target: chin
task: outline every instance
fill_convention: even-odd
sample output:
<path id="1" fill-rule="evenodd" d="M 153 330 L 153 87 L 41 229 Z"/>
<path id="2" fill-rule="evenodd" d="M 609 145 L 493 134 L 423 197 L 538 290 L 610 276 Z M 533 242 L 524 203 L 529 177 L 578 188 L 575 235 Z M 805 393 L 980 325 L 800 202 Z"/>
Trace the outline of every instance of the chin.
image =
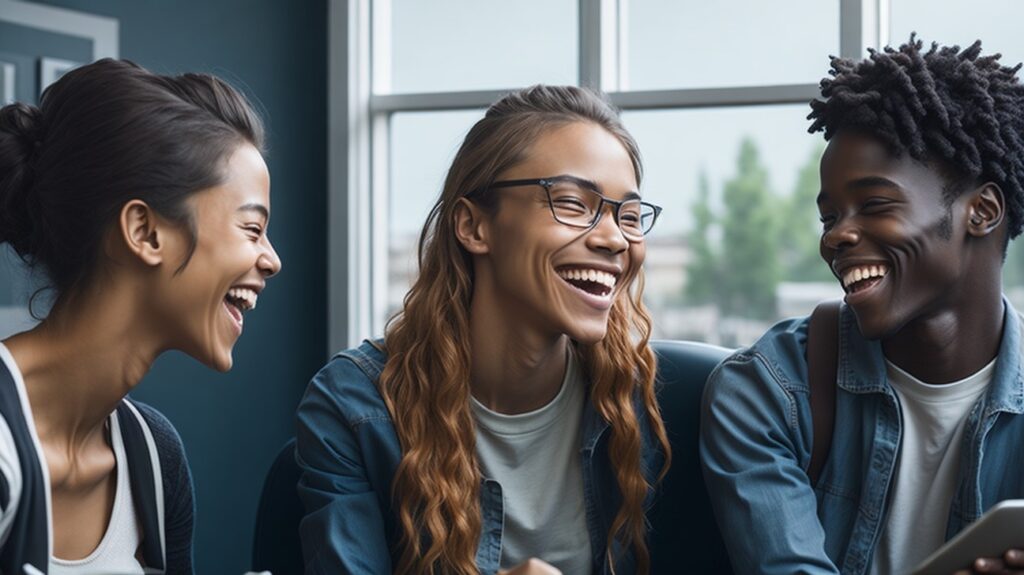
<path id="1" fill-rule="evenodd" d="M 595 344 L 603 340 L 607 334 L 607 322 L 602 322 L 598 325 L 575 325 L 565 332 L 570 338 L 582 344 L 589 345 Z"/>
<path id="2" fill-rule="evenodd" d="M 233 367 L 233 361 L 232 350 L 229 349 L 223 352 L 215 351 L 207 356 L 199 361 L 211 369 L 212 369 L 222 373 L 227 372 Z"/>
<path id="3" fill-rule="evenodd" d="M 854 310 L 854 314 L 857 321 L 858 328 L 862 336 L 866 339 L 870 341 L 882 340 L 892 335 L 899 330 L 893 323 L 889 317 L 879 317 L 879 314 L 864 314 L 864 318 Z"/>

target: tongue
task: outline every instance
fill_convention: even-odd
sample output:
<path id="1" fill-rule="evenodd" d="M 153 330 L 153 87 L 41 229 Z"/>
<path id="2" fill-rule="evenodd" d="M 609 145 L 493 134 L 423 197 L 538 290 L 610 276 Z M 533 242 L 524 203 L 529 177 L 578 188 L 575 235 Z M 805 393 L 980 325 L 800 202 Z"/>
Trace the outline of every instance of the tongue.
<path id="1" fill-rule="evenodd" d="M 242 312 L 238 308 L 238 307 L 228 300 L 225 300 L 225 306 L 232 317 L 237 323 L 242 323 Z"/>
<path id="2" fill-rule="evenodd" d="M 592 294 L 601 296 L 605 294 L 608 288 L 602 284 L 585 280 L 569 280 L 569 283 L 582 290 Z"/>
<path id="3" fill-rule="evenodd" d="M 855 293 L 871 287 L 881 281 L 882 277 L 873 277 L 867 279 L 861 280 L 855 283 L 851 287 L 851 291 Z"/>

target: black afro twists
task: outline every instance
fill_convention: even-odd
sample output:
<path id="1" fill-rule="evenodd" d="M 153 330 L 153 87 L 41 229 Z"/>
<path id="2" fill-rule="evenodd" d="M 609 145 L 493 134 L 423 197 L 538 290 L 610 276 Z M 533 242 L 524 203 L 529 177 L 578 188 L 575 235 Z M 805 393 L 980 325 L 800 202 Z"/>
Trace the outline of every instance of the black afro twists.
<path id="1" fill-rule="evenodd" d="M 1002 189 L 1007 203 L 1009 238 L 1021 234 L 1024 217 L 1024 88 L 1016 77 L 1021 64 L 1011 68 L 999 64 L 1000 55 L 982 56 L 980 39 L 962 52 L 958 46 L 940 47 L 935 43 L 925 52 L 922 43 L 912 34 L 909 42 L 896 49 L 887 46 L 882 52 L 869 49 L 869 57 L 859 62 L 832 57 L 830 77 L 821 81 L 822 100 L 812 100 L 809 133 L 823 131 L 827 141 L 841 129 L 852 128 L 879 138 L 896 156 L 908 151 L 912 158 L 924 162 L 935 161 L 954 171 L 956 180 L 992 181 Z"/>

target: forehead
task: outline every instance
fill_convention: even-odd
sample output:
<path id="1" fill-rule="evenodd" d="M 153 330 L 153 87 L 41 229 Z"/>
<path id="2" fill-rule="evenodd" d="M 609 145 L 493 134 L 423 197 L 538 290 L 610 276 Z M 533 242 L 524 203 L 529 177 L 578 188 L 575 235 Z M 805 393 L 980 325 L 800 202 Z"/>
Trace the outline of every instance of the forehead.
<path id="1" fill-rule="evenodd" d="M 897 155 L 879 139 L 863 133 L 839 131 L 830 141 L 821 159 L 820 171 L 823 195 L 838 193 L 855 182 L 878 177 L 889 179 L 905 191 L 921 191 L 941 199 L 947 180 L 945 173 L 933 163 L 916 160 L 907 153 Z"/>
<path id="2" fill-rule="evenodd" d="M 270 187 L 269 173 L 261 154 L 250 144 L 242 144 L 228 158 L 222 168 L 223 181 L 218 185 L 195 194 L 195 201 L 205 209 L 220 208 L 227 210 L 234 210 L 243 205 L 250 204 L 261 204 L 269 209 L 270 205 L 269 191 Z"/>
<path id="3" fill-rule="evenodd" d="M 589 122 L 576 122 L 543 132 L 530 147 L 523 162 L 502 175 L 502 179 L 533 178 L 569 174 L 592 181 L 599 185 L 605 194 L 614 197 L 637 189 L 636 176 L 631 158 L 626 148 L 618 138 L 600 126 Z"/>

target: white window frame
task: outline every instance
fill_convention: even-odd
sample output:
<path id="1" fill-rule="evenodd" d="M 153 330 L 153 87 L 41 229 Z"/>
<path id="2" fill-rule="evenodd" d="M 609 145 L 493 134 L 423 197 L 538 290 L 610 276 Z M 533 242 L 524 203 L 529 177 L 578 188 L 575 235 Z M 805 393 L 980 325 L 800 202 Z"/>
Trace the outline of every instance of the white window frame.
<path id="1" fill-rule="evenodd" d="M 329 66 L 328 283 L 328 354 L 353 345 L 363 338 L 380 335 L 387 303 L 389 138 L 391 115 L 399 112 L 483 109 L 513 89 L 390 94 L 390 0 L 331 0 L 329 7 Z M 759 85 L 736 87 L 632 91 L 622 82 L 626 43 L 624 23 L 630 0 L 578 0 L 579 51 L 578 84 L 603 89 L 621 110 L 638 110 L 791 104 L 803 104 L 820 95 L 817 84 Z M 839 55 L 859 59 L 869 47 L 876 49 L 889 43 L 889 0 L 837 0 L 840 5 Z"/>

